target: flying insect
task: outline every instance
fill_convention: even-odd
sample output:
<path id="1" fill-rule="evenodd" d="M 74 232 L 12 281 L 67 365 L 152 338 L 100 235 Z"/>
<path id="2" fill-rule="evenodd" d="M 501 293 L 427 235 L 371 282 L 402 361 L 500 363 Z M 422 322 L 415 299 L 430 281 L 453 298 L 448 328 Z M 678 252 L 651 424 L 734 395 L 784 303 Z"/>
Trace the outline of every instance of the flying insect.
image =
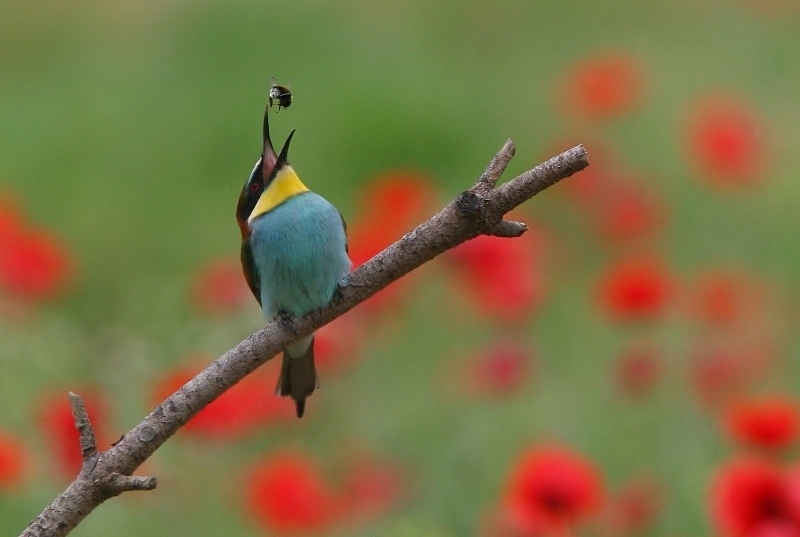
<path id="1" fill-rule="evenodd" d="M 271 87 L 269 93 L 269 105 L 270 109 L 276 103 L 278 107 L 278 111 L 283 108 L 287 108 L 291 106 L 292 100 L 292 94 L 288 86 L 279 85 L 275 79 L 271 77 Z"/>

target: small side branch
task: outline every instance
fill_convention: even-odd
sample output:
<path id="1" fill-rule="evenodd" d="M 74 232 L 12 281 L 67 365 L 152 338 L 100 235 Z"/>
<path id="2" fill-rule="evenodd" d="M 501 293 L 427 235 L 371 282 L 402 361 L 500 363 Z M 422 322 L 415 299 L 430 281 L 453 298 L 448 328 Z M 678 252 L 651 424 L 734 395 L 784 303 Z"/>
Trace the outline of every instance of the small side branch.
<path id="1" fill-rule="evenodd" d="M 485 171 L 480 178 L 477 184 L 486 188 L 486 190 L 494 188 L 498 180 L 513 157 L 517 148 L 510 138 L 493 158 Z"/>
<path id="2" fill-rule="evenodd" d="M 515 145 L 509 140 L 494 157 L 485 171 L 474 184 L 432 217 L 354 271 L 330 305 L 287 323 L 279 319 L 250 336 L 215 361 L 156 407 L 144 420 L 106 451 L 99 452 L 83 401 L 75 393 L 70 395 L 76 426 L 80 432 L 80 448 L 85 462 L 78 478 L 29 525 L 22 536 L 64 536 L 95 508 L 109 498 L 129 490 L 150 490 L 156 487 L 156 478 L 131 476 L 134 471 L 198 412 L 276 354 L 287 344 L 311 333 L 354 307 L 396 280 L 458 244 L 480 235 L 516 237 L 528 230 L 524 224 L 503 219 L 506 213 L 546 188 L 588 166 L 587 156 L 583 146 L 577 146 L 518 176 L 502 186 L 495 188 L 499 178 L 514 154 Z"/>
<path id="3" fill-rule="evenodd" d="M 96 507 L 107 499 L 128 491 L 141 490 L 153 490 L 157 483 L 155 478 L 124 475 L 112 469 L 105 460 L 106 452 L 98 452 L 96 438 L 83 400 L 80 395 L 69 392 L 70 403 L 76 428 L 79 432 L 79 443 L 83 460 L 82 468 L 76 480 L 35 519 L 29 525 L 23 535 L 50 536 L 65 536 Z"/>
<path id="4" fill-rule="evenodd" d="M 96 439 L 83 399 L 78 395 L 72 392 L 69 392 L 70 403 L 76 429 L 79 431 L 79 443 L 83 461 L 85 466 L 96 461 L 97 453 L 97 446 Z"/>

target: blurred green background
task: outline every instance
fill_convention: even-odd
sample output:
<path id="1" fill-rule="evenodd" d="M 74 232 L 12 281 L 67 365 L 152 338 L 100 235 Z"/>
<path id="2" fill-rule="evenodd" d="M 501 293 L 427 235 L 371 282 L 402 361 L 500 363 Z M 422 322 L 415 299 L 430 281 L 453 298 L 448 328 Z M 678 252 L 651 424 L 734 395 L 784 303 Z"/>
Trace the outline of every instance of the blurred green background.
<path id="1" fill-rule="evenodd" d="M 431 176 L 441 205 L 470 185 L 509 136 L 518 146 L 505 180 L 570 146 L 597 143 L 642 175 L 665 207 L 667 225 L 643 249 L 658 252 L 681 279 L 710 266 L 736 266 L 768 282 L 768 315 L 751 329 L 766 337 L 782 365 L 760 380 L 763 389 L 794 392 L 798 377 L 796 336 L 800 215 L 797 210 L 800 128 L 800 16 L 796 3 L 734 1 L 656 2 L 181 2 L 175 1 L 38 3 L 9 0 L 0 7 L 0 189 L 16 197 L 30 220 L 57 233 L 74 258 L 76 270 L 67 293 L 27 310 L 24 320 L 0 317 L 0 428 L 25 438 L 30 454 L 25 483 L 0 493 L 0 526 L 7 535 L 20 531 L 69 481 L 50 474 L 50 458 L 32 411 L 41 393 L 91 386 L 108 395 L 111 436 L 127 431 L 153 407 L 153 380 L 194 353 L 217 357 L 264 323 L 254 301 L 229 316 L 198 315 L 188 297 L 191 278 L 208 259 L 238 257 L 239 237 L 233 218 L 236 198 L 259 153 L 261 119 L 270 75 L 292 86 L 294 105 L 272 117 L 276 144 L 295 127 L 292 162 L 309 186 L 335 204 L 349 221 L 355 217 L 360 189 L 386 169 L 414 169 Z M 356 364 L 324 384 L 326 394 L 313 396 L 309 418 L 226 442 L 180 437 L 171 440 L 143 470 L 160 478 L 157 492 L 125 495 L 102 506 L 81 524 L 74 535 L 270 534 L 244 512 L 240 482 L 248 464 L 283 446 L 302 446 L 333 474 L 350 441 L 406 467 L 403 499 L 378 518 L 331 532 L 352 535 L 474 535 L 500 495 L 516 454 L 539 439 L 558 439 L 587 455 L 601 468 L 610 490 L 641 470 L 657 475 L 667 499 L 648 535 L 707 535 L 706 488 L 716 465 L 733 450 L 716 429 L 714 416 L 697 408 L 681 370 L 702 330 L 674 312 L 648 324 L 610 322 L 597 312 L 591 294 L 600 270 L 617 255 L 595 244 L 559 184 L 528 203 L 521 213 L 542 224 L 551 236 L 549 297 L 526 322 L 511 327 L 448 307 L 447 272 L 441 260 L 406 289 L 406 302 L 362 337 Z M 744 96 L 760 117 L 769 137 L 769 170 L 754 184 L 723 193 L 701 181 L 686 158 L 683 123 L 697 97 L 718 91 Z M 641 104 L 611 119 L 587 120 L 565 111 L 558 98 L 569 72 L 579 60 L 611 49 L 638 57 L 645 82 Z M 503 399 L 449 399 L 441 394 L 442 363 L 503 336 L 527 348 L 536 356 L 535 378 Z M 635 404 L 620 399 L 611 378 L 611 361 L 634 339 L 650 341 L 667 357 L 663 382 Z"/>

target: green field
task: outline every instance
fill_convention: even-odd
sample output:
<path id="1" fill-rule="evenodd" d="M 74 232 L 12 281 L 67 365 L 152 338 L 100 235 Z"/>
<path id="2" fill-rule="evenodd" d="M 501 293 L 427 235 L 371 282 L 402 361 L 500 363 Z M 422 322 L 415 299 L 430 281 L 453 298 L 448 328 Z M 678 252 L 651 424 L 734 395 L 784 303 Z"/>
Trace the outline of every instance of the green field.
<path id="1" fill-rule="evenodd" d="M 61 293 L 31 303 L 0 287 L 0 432 L 22 440 L 26 462 L 22 479 L 5 488 L 0 472 L 0 528 L 10 536 L 20 532 L 70 481 L 60 472 L 40 421 L 42 400 L 74 390 L 102 394 L 110 441 L 131 428 L 154 407 L 156 384 L 178 367 L 214 359 L 264 324 L 255 300 L 223 314 L 200 313 L 191 298 L 192 282 L 211 259 L 238 260 L 239 237 L 233 214 L 240 189 L 260 152 L 261 120 L 270 76 L 291 84 L 295 104 L 272 117 L 276 146 L 296 127 L 291 161 L 307 185 L 336 205 L 351 224 L 365 211 L 359 194 L 383 172 L 413 169 L 428 178 L 433 202 L 415 216 L 420 221 L 472 184 L 509 136 L 518 146 L 505 181 L 569 146 L 585 143 L 592 169 L 631 182 L 656 201 L 658 220 L 632 239 L 603 236 L 592 198 L 579 200 L 572 185 L 558 184 L 525 204 L 516 215 L 534 228 L 542 297 L 523 317 L 493 318 L 480 309 L 459 276 L 458 259 L 435 260 L 401 289 L 402 297 L 369 319 L 351 313 L 361 326 L 348 364 L 328 371 L 303 420 L 267 424 L 231 439 L 179 433 L 141 469 L 159 478 L 157 491 L 129 494 L 100 506 L 73 535 L 275 535 L 251 513 L 247 498 L 248 469 L 286 450 L 311 456 L 332 488 L 341 486 L 360 451 L 392 469 L 387 506 L 319 530 L 324 535 L 450 536 L 494 534 L 485 529 L 520 454 L 543 442 L 560 442 L 591 460 L 602 474 L 607 507 L 623 485 L 643 475 L 657 484 L 660 499 L 651 523 L 639 534 L 669 537 L 717 534 L 708 514 L 710 484 L 721 465 L 747 451 L 722 431 L 725 404 L 700 402 L 692 375 L 698 354 L 722 347 L 753 368 L 735 394 L 798 396 L 800 300 L 800 183 L 800 11 L 795 2 L 732 0 L 677 2 L 140 2 L 85 1 L 62 5 L 11 0 L 0 6 L 0 201 L 13 198 L 31 225 L 51 232 L 68 252 L 75 268 Z M 690 157 L 692 115 L 704 103 L 729 96 L 755 117 L 756 171 L 740 180 L 710 179 Z M 634 58 L 636 96 L 603 118 L 574 110 L 568 99 L 571 76 L 586 60 L 606 55 Z M 598 296 L 599 282 L 618 261 L 656 258 L 668 274 L 667 294 L 657 312 L 615 318 Z M 530 355 L 525 377 L 511 389 L 489 395 L 450 390 L 448 378 L 461 379 L 468 356 L 497 342 L 509 342 Z M 693 314 L 703 276 L 718 271 L 742 276 L 732 318 L 711 327 Z M 655 350 L 659 377 L 636 396 L 622 394 L 614 373 L 618 358 L 633 345 Z M 574 535 L 605 535 L 602 508 L 579 525 Z M 775 457 L 794 462 L 790 446 Z"/>

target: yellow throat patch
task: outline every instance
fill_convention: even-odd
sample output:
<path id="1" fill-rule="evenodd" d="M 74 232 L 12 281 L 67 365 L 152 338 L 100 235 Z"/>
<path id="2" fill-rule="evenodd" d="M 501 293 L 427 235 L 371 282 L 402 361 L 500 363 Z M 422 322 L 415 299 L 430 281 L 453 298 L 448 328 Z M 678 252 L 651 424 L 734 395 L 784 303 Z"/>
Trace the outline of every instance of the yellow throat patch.
<path id="1" fill-rule="evenodd" d="M 248 222 L 252 222 L 257 217 L 268 212 L 295 195 L 310 191 L 301 181 L 294 170 L 290 165 L 286 165 L 277 174 L 260 197 L 248 219 Z"/>

